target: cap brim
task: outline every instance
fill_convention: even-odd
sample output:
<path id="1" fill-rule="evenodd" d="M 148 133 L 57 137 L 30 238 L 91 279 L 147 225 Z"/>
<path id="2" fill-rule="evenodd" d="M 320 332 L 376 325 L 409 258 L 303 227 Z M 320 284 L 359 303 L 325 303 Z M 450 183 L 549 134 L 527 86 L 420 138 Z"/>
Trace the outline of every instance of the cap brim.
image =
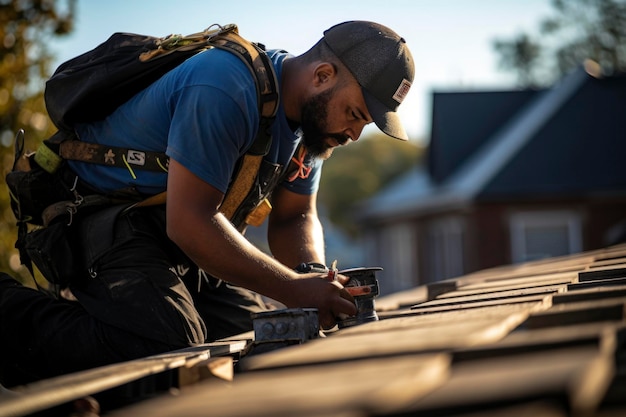
<path id="1" fill-rule="evenodd" d="M 362 90 L 366 105 L 370 114 L 376 125 L 382 132 L 396 139 L 407 141 L 409 140 L 408 136 L 403 126 L 397 113 L 384 105 L 371 94 L 363 88 Z"/>

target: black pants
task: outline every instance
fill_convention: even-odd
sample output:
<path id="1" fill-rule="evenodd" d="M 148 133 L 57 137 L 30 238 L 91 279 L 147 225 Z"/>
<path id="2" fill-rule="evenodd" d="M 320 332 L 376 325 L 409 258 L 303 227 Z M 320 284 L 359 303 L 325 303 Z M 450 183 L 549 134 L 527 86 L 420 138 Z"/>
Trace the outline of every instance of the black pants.
<path id="1" fill-rule="evenodd" d="M 23 384 L 34 380 L 185 347 L 245 332 L 252 328 L 250 313 L 264 310 L 260 296 L 241 288 L 232 286 L 208 276 L 198 269 L 166 235 L 164 206 L 134 209 L 120 214 L 118 207 L 102 210 L 79 220 L 72 226 L 79 242 L 74 246 L 81 263 L 81 275 L 72 279 L 70 287 L 79 302 L 56 299 L 45 294 L 22 286 L 6 275 L 0 275 L 0 382 L 6 386 Z"/>

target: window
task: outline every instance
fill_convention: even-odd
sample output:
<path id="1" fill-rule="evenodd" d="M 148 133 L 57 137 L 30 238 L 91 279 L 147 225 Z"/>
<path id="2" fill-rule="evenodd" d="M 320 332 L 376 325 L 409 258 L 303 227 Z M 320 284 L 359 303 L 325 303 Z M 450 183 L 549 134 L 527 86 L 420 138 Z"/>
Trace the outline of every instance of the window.
<path id="1" fill-rule="evenodd" d="M 435 220 L 427 226 L 428 254 L 426 257 L 427 267 L 427 274 L 425 281 L 430 282 L 438 281 L 462 275 L 464 274 L 464 248 L 465 224 L 461 217 L 451 216 Z"/>
<path id="2" fill-rule="evenodd" d="M 380 285 L 388 290 L 393 292 L 407 289 L 416 285 L 417 265 L 416 253 L 417 253 L 415 233 L 413 224 L 408 223 L 397 223 L 384 228 L 381 238 L 381 254 L 384 261 L 384 271 L 383 275 L 386 282 Z"/>
<path id="3" fill-rule="evenodd" d="M 514 213 L 510 218 L 512 261 L 516 263 L 576 253 L 582 251 L 582 232 L 580 214 L 574 211 L 564 210 L 556 210 L 552 211 L 534 211 Z"/>

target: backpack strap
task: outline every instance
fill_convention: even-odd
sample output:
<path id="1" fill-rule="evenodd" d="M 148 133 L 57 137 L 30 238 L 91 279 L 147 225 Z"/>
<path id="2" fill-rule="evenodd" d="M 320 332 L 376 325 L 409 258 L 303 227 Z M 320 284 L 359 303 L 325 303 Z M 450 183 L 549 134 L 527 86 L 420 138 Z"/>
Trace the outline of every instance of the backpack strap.
<path id="1" fill-rule="evenodd" d="M 249 68 L 257 80 L 257 94 L 260 113 L 263 118 L 274 118 L 277 112 L 279 100 L 278 91 L 278 81 L 273 66 L 263 48 L 258 44 L 250 42 L 241 37 L 235 29 L 224 33 L 220 33 L 211 39 L 211 42 L 215 47 L 228 50 L 240 56 L 244 62 L 248 64 Z"/>
<path id="2" fill-rule="evenodd" d="M 104 146 L 77 140 L 71 140 L 59 143 L 59 156 L 66 160 L 78 160 L 83 162 L 96 163 L 104 165 L 128 169 L 133 177 L 135 177 L 133 170 L 144 170 L 160 172 L 168 172 L 169 159 L 165 153 L 157 152 L 144 151 L 127 148 Z"/>
<path id="3" fill-rule="evenodd" d="M 219 210 L 228 218 L 232 219 L 233 215 L 249 194 L 253 186 L 263 158 L 267 153 L 271 144 L 271 127 L 278 108 L 278 82 L 270 60 L 261 47 L 256 44 L 248 42 L 241 38 L 235 30 L 222 35 L 215 36 L 214 43 L 216 47 L 233 51 L 241 56 L 257 79 L 257 94 L 261 121 L 255 142 L 243 157 L 241 165 L 224 198 Z"/>

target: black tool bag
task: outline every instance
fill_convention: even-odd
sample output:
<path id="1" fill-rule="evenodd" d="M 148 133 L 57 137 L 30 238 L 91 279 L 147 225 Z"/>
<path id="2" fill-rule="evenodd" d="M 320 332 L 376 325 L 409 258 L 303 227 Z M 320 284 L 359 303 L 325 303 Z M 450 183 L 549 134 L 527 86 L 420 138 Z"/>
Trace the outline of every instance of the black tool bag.
<path id="1" fill-rule="evenodd" d="M 27 223 L 38 226 L 44 226 L 45 222 L 43 216 L 44 210 L 53 204 L 62 201 L 74 201 L 77 197 L 76 193 L 77 181 L 76 177 L 69 169 L 66 164 L 51 173 L 43 169 L 35 160 L 35 154 L 26 155 L 24 149 L 24 131 L 20 130 L 16 136 L 15 143 L 15 158 L 13 168 L 5 177 L 10 195 L 10 204 L 18 223 Z"/>
<path id="2" fill-rule="evenodd" d="M 17 221 L 18 233 L 15 247 L 19 250 L 21 262 L 33 273 L 32 264 L 36 265 L 42 274 L 48 281 L 61 287 L 66 286 L 71 278 L 78 272 L 79 264 L 74 246 L 76 242 L 72 235 L 73 231 L 71 227 L 79 208 L 83 211 L 90 208 L 95 208 L 110 204 L 111 198 L 93 193 L 81 183 L 65 162 L 51 173 L 44 169 L 36 162 L 35 154 L 26 155 L 24 151 L 24 131 L 20 129 L 15 140 L 15 161 L 11 171 L 5 177 L 10 196 L 10 204 Z"/>

